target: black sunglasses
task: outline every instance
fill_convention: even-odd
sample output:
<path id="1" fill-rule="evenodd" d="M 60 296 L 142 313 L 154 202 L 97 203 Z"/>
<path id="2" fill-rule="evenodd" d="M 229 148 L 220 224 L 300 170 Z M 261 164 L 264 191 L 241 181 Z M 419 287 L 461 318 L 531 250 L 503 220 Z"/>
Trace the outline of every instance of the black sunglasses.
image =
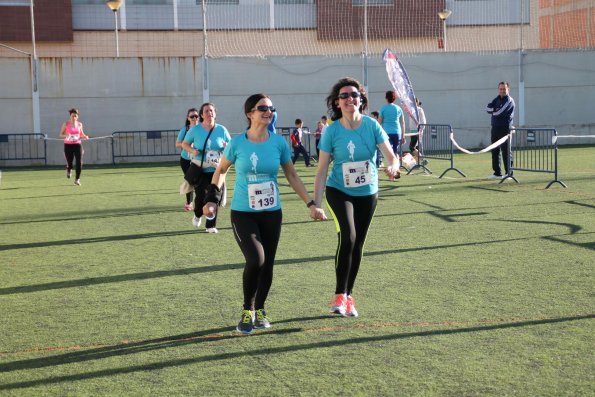
<path id="1" fill-rule="evenodd" d="M 355 92 L 343 93 L 339 94 L 338 97 L 340 99 L 346 99 L 350 97 L 355 98 L 357 98 L 361 96 L 360 92 L 354 91 Z"/>
<path id="2" fill-rule="evenodd" d="M 196 115 L 191 115 L 187 117 L 190 117 L 188 118 L 195 119 L 199 117 L 200 116 Z"/>
<path id="3" fill-rule="evenodd" d="M 269 110 L 274 113 L 276 110 L 276 108 L 272 106 L 262 105 L 260 105 L 256 107 L 255 110 L 257 110 L 261 112 L 265 112 Z"/>

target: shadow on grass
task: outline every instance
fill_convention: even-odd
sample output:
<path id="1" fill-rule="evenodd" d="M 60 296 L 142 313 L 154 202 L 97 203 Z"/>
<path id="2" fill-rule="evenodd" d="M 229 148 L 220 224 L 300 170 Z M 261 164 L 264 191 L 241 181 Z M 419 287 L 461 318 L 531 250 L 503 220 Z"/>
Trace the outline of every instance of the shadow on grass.
<path id="1" fill-rule="evenodd" d="M 0 390 L 22 389 L 32 387 L 113 376 L 203 363 L 237 359 L 241 357 L 253 357 L 304 351 L 315 349 L 351 346 L 382 341 L 397 341 L 412 338 L 482 332 L 593 319 L 595 314 L 582 315 L 534 320 L 513 321 L 490 325 L 443 329 L 403 333 L 394 333 L 376 336 L 354 337 L 347 339 L 331 339 L 319 342 L 237 351 L 220 354 L 213 354 L 200 357 L 164 361 L 132 366 L 115 368 L 75 374 L 43 378 L 0 385 Z M 232 335 L 212 335 L 217 333 L 231 331 L 231 326 L 198 332 L 108 347 L 95 348 L 90 350 L 63 354 L 51 357 L 16 361 L 0 365 L 0 373 L 19 370 L 36 369 L 55 366 L 139 353 L 147 351 L 181 346 L 191 344 L 219 341 L 236 337 Z M 257 333 L 251 337 L 289 334 L 303 332 L 303 328 L 290 328 L 279 330 Z"/>
<path id="2" fill-rule="evenodd" d="M 212 265 L 188 268 L 126 274 L 62 281 L 40 284 L 0 288 L 0 295 L 6 295 L 28 293 L 59 289 L 82 287 L 86 286 L 148 279 L 222 271 L 243 269 L 244 262 L 239 263 Z M 517 238 L 481 241 L 469 243 L 449 244 L 410 248 L 403 248 L 391 250 L 385 250 L 365 253 L 363 257 L 379 256 L 410 252 L 419 252 L 460 247 L 481 246 L 511 242 L 517 242 L 523 240 L 534 239 L 535 237 Z M 305 257 L 275 260 L 275 265 L 293 265 L 308 262 L 334 261 L 334 255 L 327 256 Z M 566 241 L 558 238 L 560 236 L 567 236 L 573 234 L 563 234 L 559 235 L 542 236 L 542 238 L 573 245 L 578 245 L 585 248 L 592 248 L 593 243 L 579 244 Z M 165 235 L 196 234 L 195 230 L 190 231 L 161 233 Z"/>

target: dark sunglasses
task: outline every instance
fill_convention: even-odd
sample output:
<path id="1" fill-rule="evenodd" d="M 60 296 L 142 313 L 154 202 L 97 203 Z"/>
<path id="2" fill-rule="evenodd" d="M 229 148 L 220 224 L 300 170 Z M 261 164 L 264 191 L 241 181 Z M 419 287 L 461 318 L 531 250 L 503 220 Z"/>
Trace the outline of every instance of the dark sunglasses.
<path id="1" fill-rule="evenodd" d="M 190 117 L 188 118 L 195 119 L 199 117 L 200 116 L 196 115 L 191 115 L 187 117 Z"/>
<path id="2" fill-rule="evenodd" d="M 357 98 L 361 96 L 361 95 L 359 92 L 355 91 L 354 92 L 344 93 L 339 94 L 338 97 L 340 99 L 346 99 L 350 97 L 355 98 Z"/>
<path id="3" fill-rule="evenodd" d="M 255 110 L 257 110 L 261 112 L 265 112 L 269 110 L 274 113 L 276 110 L 276 108 L 272 106 L 262 105 L 260 105 L 256 107 Z"/>

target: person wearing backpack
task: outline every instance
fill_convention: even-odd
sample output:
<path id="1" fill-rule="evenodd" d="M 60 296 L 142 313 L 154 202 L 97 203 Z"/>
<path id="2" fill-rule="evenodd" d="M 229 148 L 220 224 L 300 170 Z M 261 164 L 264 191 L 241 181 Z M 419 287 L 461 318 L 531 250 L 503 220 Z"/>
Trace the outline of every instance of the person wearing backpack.
<path id="1" fill-rule="evenodd" d="M 310 162 L 310 158 L 308 153 L 302 143 L 302 132 L 303 122 L 299 118 L 295 120 L 295 127 L 291 133 L 291 140 L 294 153 L 292 160 L 293 164 L 294 164 L 301 153 L 304 157 L 306 168 L 311 166 Z"/>

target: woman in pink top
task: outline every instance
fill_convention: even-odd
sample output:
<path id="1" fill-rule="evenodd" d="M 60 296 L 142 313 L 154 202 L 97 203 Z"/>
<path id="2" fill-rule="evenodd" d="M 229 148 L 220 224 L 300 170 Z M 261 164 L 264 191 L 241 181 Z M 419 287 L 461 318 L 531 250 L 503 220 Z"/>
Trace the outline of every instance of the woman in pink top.
<path id="1" fill-rule="evenodd" d="M 76 159 L 76 175 L 74 185 L 80 185 L 80 177 L 82 170 L 82 157 L 83 151 L 81 139 L 87 139 L 89 138 L 84 132 L 82 123 L 78 121 L 79 111 L 74 108 L 69 110 L 70 120 L 62 124 L 59 137 L 64 138 L 64 152 L 67 163 L 67 178 L 71 178 L 71 173 L 73 166 L 73 159 Z"/>

